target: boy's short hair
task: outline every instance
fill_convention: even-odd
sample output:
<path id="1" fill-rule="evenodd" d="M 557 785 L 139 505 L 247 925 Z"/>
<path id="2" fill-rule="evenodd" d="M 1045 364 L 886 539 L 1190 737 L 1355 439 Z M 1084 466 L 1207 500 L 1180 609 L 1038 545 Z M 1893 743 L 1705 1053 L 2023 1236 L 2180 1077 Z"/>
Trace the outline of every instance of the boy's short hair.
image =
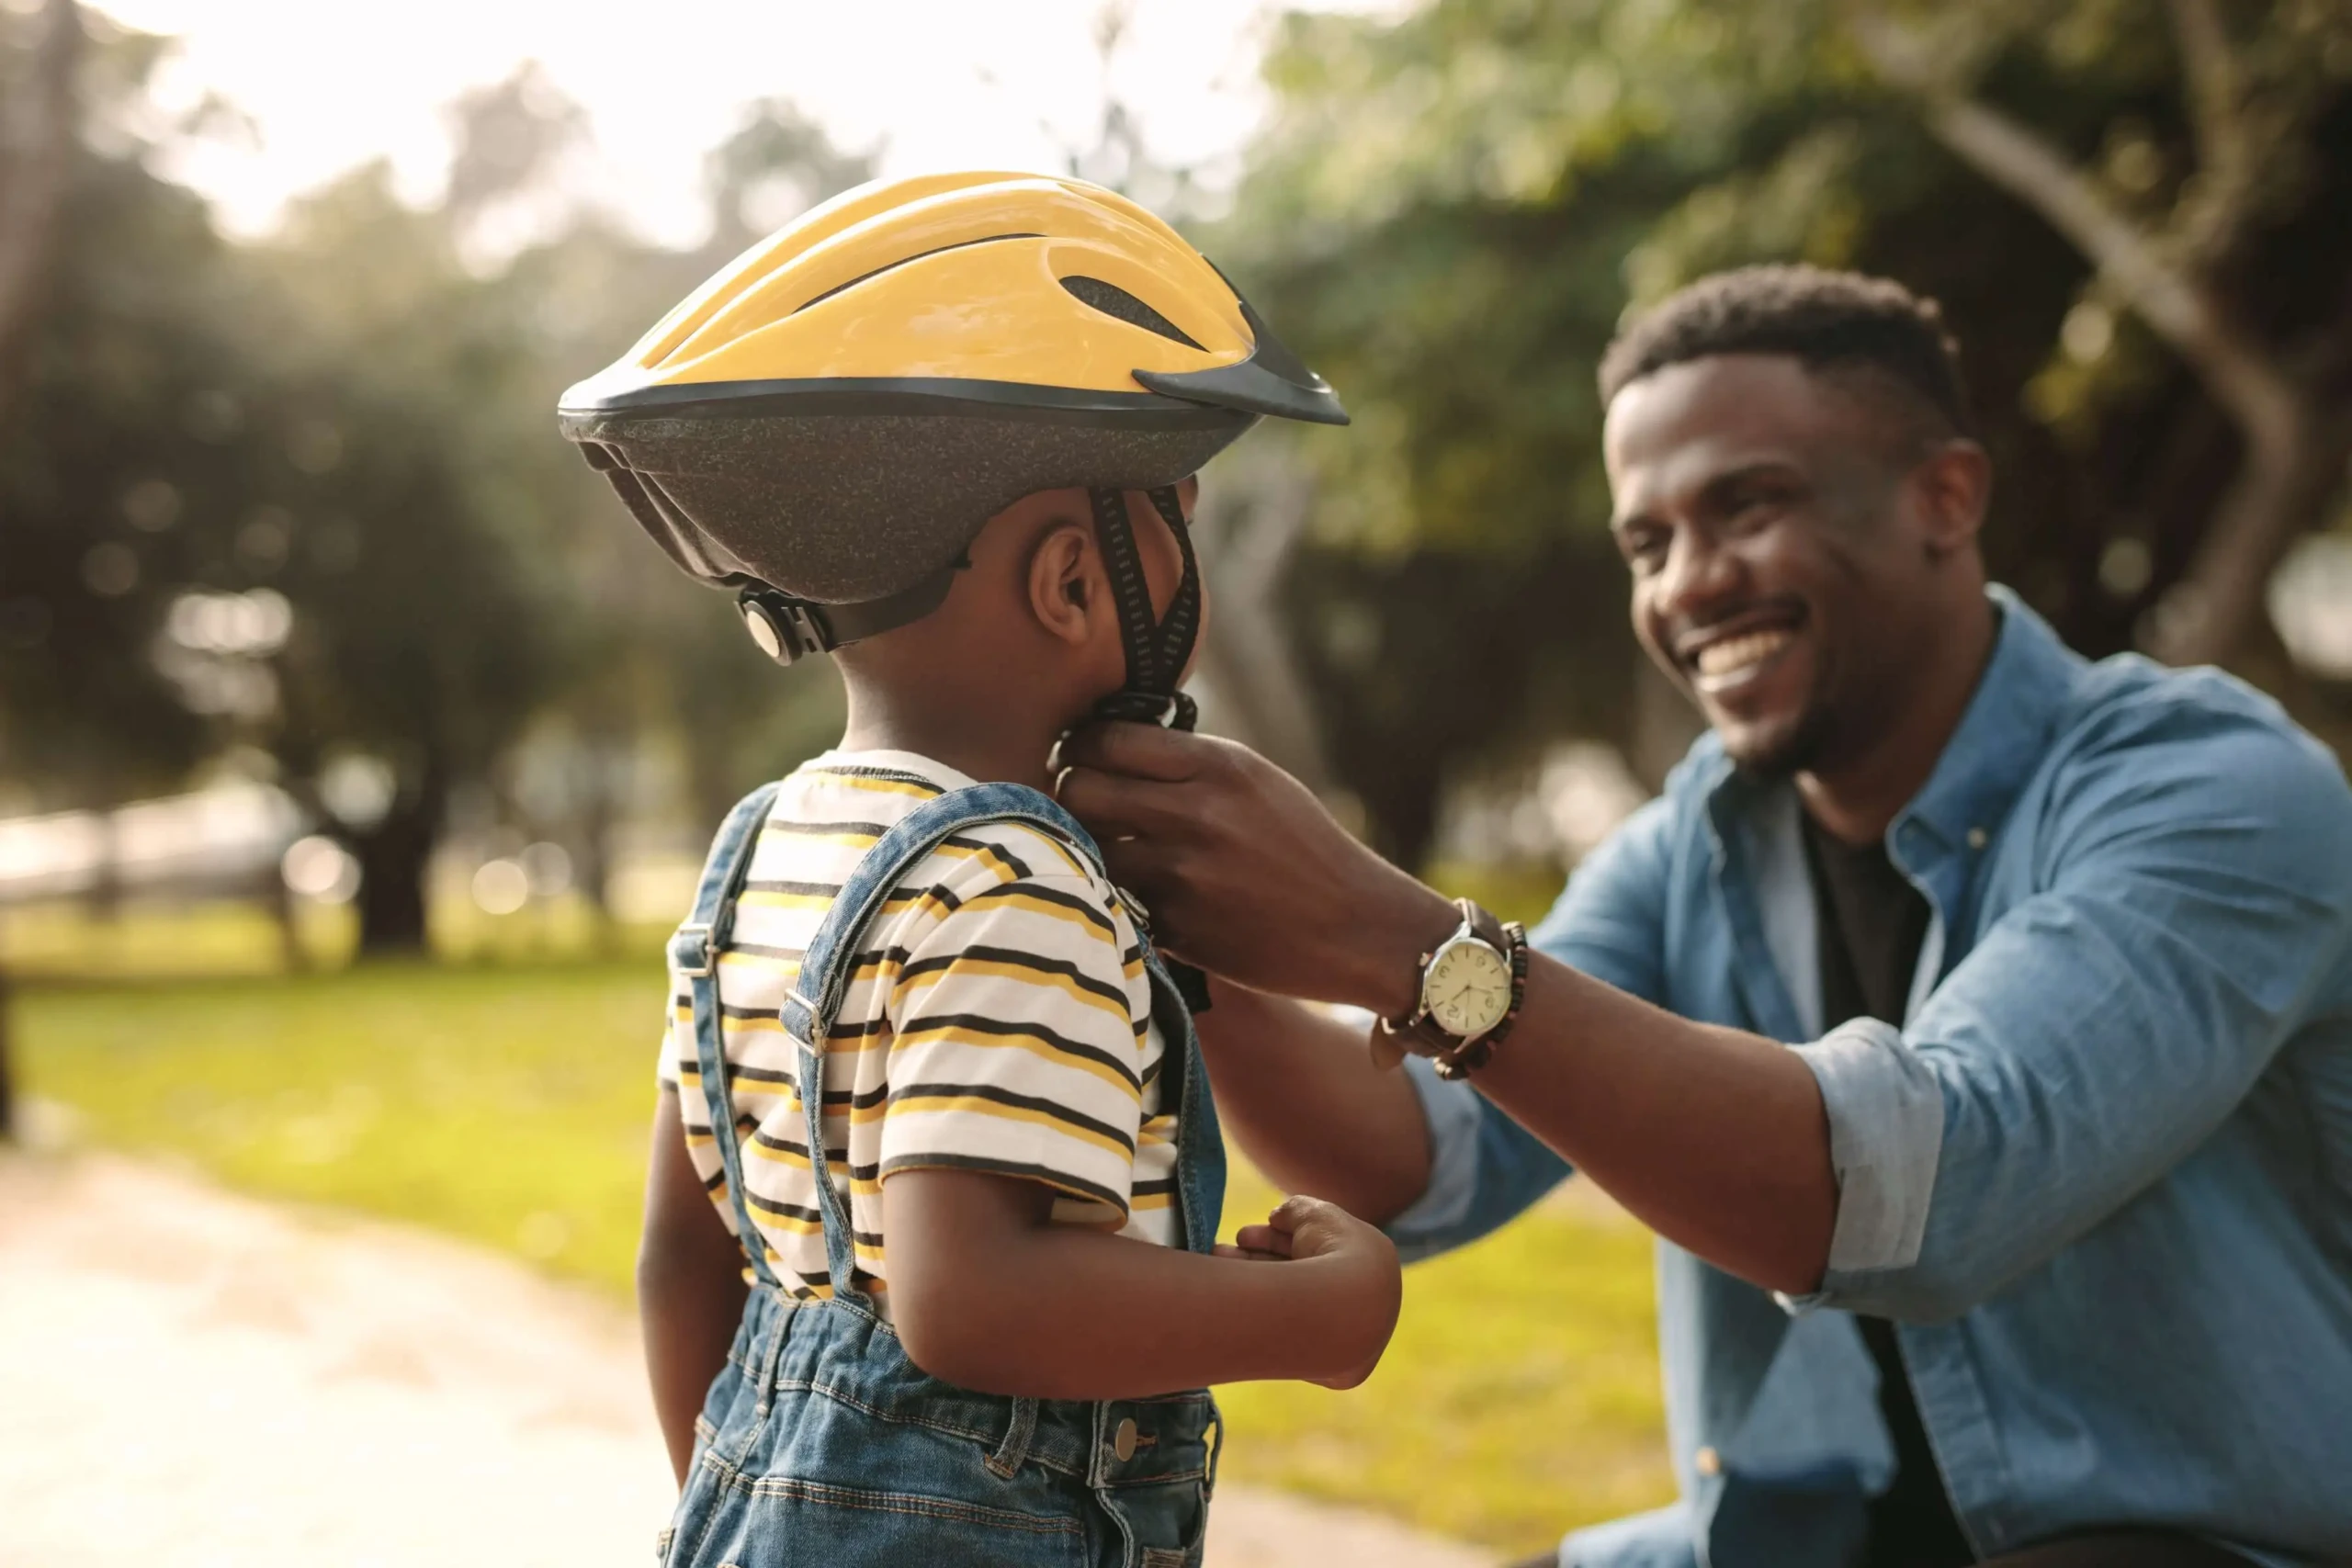
<path id="1" fill-rule="evenodd" d="M 1684 288 L 1622 328 L 1602 356 L 1598 378 L 1604 408 L 1629 383 L 1673 365 L 1719 354 L 1793 355 L 1810 370 L 1862 369 L 1883 374 L 1917 397 L 1955 434 L 1973 434 L 1956 343 L 1936 301 L 1915 295 L 1894 280 L 1803 265 L 1747 266 L 1710 276 Z"/>

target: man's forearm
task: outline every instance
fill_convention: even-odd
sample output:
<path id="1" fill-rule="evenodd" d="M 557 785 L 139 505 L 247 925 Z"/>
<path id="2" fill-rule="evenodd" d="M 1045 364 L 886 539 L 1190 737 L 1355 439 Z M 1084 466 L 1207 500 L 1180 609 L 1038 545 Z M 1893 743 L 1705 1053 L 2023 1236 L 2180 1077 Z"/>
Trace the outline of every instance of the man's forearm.
<path id="1" fill-rule="evenodd" d="M 1243 1151 L 1283 1191 L 1314 1193 L 1374 1224 L 1385 1224 L 1415 1201 L 1428 1185 L 1432 1152 L 1418 1098 L 1403 1075 L 1380 1071 L 1370 1063 L 1362 1031 L 1305 1004 L 1260 993 L 1220 979 L 1215 984 L 1215 1005 L 1196 1021 L 1222 1122 Z"/>
<path id="2" fill-rule="evenodd" d="M 1515 1033 L 1478 1077 L 1488 1098 L 1664 1235 L 1721 1267 L 1777 1290 L 1809 1291 L 1825 1270 L 1838 1202 L 1825 1107 L 1810 1069 L 1796 1055 L 1761 1037 L 1691 1023 L 1539 957 Z M 1348 836 L 1312 793 L 1260 756 L 1231 741 L 1127 723 L 1080 730 L 1063 744 L 1059 795 L 1103 843 L 1114 878 L 1149 900 L 1159 937 L 1177 955 L 1269 993 L 1349 1003 L 1391 1017 L 1414 1005 L 1418 960 L 1459 921 L 1447 900 Z M 1338 1075 L 1300 1069 L 1284 1095 L 1280 1077 L 1236 1077 L 1232 1066 L 1248 1049 L 1219 1048 L 1213 1072 L 1245 1122 L 1256 1118 L 1256 1146 L 1300 1154 L 1313 1146 L 1272 1123 L 1276 1111 L 1301 1122 L 1325 1117 L 1342 1132 L 1366 1137 L 1374 1127 Z M 1395 1189 L 1350 1195 L 1370 1213 L 1394 1203 Z M 1412 1090 L 1399 1077 L 1394 1094 L 1369 1103 L 1403 1106 Z M 1343 1164 L 1360 1176 L 1373 1167 L 1361 1156 Z M 1360 1046 L 1333 1057 L 1361 1063 Z M 1317 1101 L 1329 1092 L 1340 1115 Z"/>
<path id="3" fill-rule="evenodd" d="M 1514 1032 L 1476 1077 L 1481 1092 L 1662 1235 L 1720 1267 L 1770 1289 L 1802 1294 L 1816 1288 L 1826 1265 L 1838 1201 L 1826 1111 L 1814 1076 L 1794 1053 L 1758 1035 L 1688 1021 L 1541 955 L 1532 955 L 1526 1002 Z"/>

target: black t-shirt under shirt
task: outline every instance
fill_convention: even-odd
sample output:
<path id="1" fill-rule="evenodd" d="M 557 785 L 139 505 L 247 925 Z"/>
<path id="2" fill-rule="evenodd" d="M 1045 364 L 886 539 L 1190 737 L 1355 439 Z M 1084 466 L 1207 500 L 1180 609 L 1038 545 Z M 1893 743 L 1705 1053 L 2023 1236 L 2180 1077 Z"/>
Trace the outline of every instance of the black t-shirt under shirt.
<path id="1" fill-rule="evenodd" d="M 1802 813 L 1808 866 L 1815 897 L 1823 1015 L 1826 1028 L 1863 1016 L 1901 1025 L 1931 914 L 1926 899 L 1895 868 L 1881 841 L 1852 847 L 1832 837 Z M 1896 1453 L 1897 1473 L 1891 1489 L 1871 1503 L 1866 1568 L 1955 1568 L 1976 1561 L 1958 1525 L 1929 1446 L 1891 1323 L 1857 1314 L 1856 1321 L 1880 1371 L 1879 1403 Z"/>

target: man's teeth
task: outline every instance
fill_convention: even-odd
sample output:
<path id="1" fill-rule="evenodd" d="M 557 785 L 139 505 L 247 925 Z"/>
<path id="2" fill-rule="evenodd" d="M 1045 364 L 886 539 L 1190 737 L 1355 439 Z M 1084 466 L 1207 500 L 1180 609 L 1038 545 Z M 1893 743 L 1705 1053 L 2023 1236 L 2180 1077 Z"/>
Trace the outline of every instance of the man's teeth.
<path id="1" fill-rule="evenodd" d="M 1793 633 L 1786 628 L 1775 628 L 1742 635 L 1708 645 L 1697 653 L 1694 662 L 1699 674 L 1712 678 L 1734 673 L 1761 663 L 1781 651 L 1793 639 Z"/>

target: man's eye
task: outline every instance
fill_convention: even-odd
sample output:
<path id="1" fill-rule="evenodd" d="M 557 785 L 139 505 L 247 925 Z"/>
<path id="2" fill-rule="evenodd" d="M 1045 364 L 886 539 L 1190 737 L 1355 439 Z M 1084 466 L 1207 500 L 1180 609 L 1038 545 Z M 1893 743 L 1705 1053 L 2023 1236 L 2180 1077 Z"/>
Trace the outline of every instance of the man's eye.
<path id="1" fill-rule="evenodd" d="M 1650 568 L 1664 560 L 1669 543 L 1663 532 L 1651 530 L 1630 531 L 1621 536 L 1621 550 L 1628 562 L 1637 567 Z"/>

